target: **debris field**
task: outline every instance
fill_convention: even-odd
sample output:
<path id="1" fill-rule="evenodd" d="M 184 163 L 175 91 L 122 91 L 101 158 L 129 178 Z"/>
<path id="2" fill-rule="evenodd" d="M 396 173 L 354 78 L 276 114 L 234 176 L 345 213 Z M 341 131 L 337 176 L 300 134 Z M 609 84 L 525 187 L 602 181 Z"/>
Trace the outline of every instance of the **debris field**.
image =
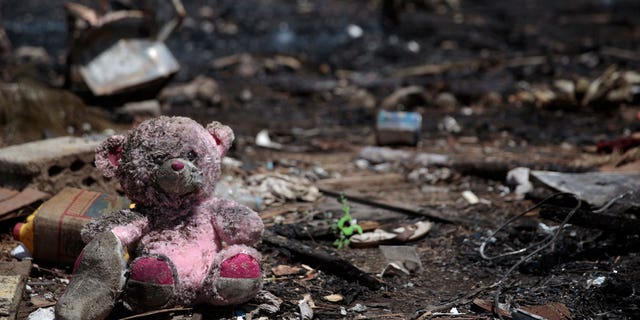
<path id="1" fill-rule="evenodd" d="M 77 232 L 86 220 L 63 226 L 59 217 L 32 230 L 30 239 L 22 229 L 36 210 L 40 216 L 81 193 L 102 211 L 129 206 L 119 183 L 100 174 L 93 163 L 96 146 L 108 136 L 125 131 L 150 118 L 162 115 L 187 116 L 202 124 L 217 120 L 234 129 L 236 139 L 224 160 L 215 193 L 257 210 L 266 228 L 257 250 L 262 254 L 263 290 L 249 303 L 228 307 L 188 306 L 137 313 L 118 305 L 108 319 L 635 319 L 640 317 L 640 74 L 640 2 L 628 0 L 526 1 L 416 0 L 324 1 L 190 0 L 161 2 L 150 9 L 135 1 L 67 1 L 4 0 L 0 6 L 0 319 L 53 319 L 53 309 L 70 281 L 74 259 L 83 245 L 79 237 L 60 235 L 64 226 Z M 133 9 L 151 10 L 154 24 L 138 17 Z M 127 12 L 109 20 L 101 7 L 108 2 L 109 10 Z"/>

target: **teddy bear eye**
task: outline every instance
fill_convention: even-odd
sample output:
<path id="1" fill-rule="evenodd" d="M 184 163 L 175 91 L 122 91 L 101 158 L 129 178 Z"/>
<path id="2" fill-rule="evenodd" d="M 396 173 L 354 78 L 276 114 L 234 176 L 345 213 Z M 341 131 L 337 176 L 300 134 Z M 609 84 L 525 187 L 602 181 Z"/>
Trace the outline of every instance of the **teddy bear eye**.
<path id="1" fill-rule="evenodd" d="M 165 161 L 164 157 L 155 156 L 157 157 L 153 157 L 152 160 L 156 165 L 163 165 L 161 164 Z"/>
<path id="2" fill-rule="evenodd" d="M 194 161 L 197 157 L 197 155 L 195 151 L 191 150 L 187 155 L 187 159 L 190 161 Z"/>

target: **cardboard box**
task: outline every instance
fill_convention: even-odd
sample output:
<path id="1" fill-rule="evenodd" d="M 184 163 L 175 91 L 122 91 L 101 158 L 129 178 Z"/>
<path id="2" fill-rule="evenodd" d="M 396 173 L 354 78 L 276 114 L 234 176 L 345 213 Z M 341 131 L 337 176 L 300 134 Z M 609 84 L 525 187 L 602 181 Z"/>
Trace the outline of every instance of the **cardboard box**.
<path id="1" fill-rule="evenodd" d="M 42 204 L 34 214 L 32 233 L 33 241 L 31 249 L 35 260 L 56 264 L 73 264 L 75 260 L 85 245 L 81 239 L 80 232 L 84 225 L 92 219 L 129 207 L 130 202 L 127 198 L 75 188 L 66 188 Z M 28 234 L 20 233 L 20 240 L 28 238 Z"/>

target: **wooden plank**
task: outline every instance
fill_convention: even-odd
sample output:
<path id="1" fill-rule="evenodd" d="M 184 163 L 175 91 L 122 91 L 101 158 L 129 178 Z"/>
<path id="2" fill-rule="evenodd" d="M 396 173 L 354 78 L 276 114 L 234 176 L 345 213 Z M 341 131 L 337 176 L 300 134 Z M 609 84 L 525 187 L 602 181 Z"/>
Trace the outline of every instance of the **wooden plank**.
<path id="1" fill-rule="evenodd" d="M 425 209 L 412 206 L 408 204 L 395 203 L 388 200 L 377 200 L 347 193 L 343 193 L 332 190 L 320 188 L 321 192 L 330 196 L 339 197 L 342 193 L 347 200 L 379 208 L 398 212 L 409 215 L 426 217 L 433 221 L 448 223 L 456 223 L 468 225 L 472 222 L 456 217 L 452 217 L 442 214 L 436 210 L 432 209 Z"/>
<path id="2" fill-rule="evenodd" d="M 355 282 L 375 291 L 385 284 L 373 276 L 361 270 L 349 262 L 322 249 L 308 246 L 300 242 L 277 235 L 267 230 L 263 236 L 263 242 L 271 246 L 276 249 L 286 249 L 296 260 L 335 275 L 351 282 Z"/>
<path id="3" fill-rule="evenodd" d="M 18 194 L 19 192 L 15 190 L 4 188 L 0 188 L 0 202 L 4 201 Z"/>
<path id="4" fill-rule="evenodd" d="M 309 203 L 291 203 L 289 204 L 285 204 L 281 206 L 270 208 L 260 212 L 259 214 L 262 219 L 265 220 L 271 219 L 289 212 L 309 210 L 313 208 L 313 205 Z"/>
<path id="5" fill-rule="evenodd" d="M 0 217 L 1 217 L 14 211 L 27 206 L 34 203 L 47 197 L 48 195 L 35 189 L 27 188 L 20 192 L 16 192 L 16 193 L 10 196 L 6 197 L 0 201 Z M 10 189 L 5 189 L 0 192 L 0 197 L 6 196 L 12 193 Z M 4 190 L 10 190 L 8 192 Z"/>
<path id="6" fill-rule="evenodd" d="M 356 176 L 319 180 L 316 184 L 318 188 L 322 189 L 341 190 L 341 189 L 356 188 L 361 190 L 380 189 L 382 186 L 399 185 L 407 183 L 404 175 L 392 173 L 392 174 L 369 175 L 365 176 Z"/>

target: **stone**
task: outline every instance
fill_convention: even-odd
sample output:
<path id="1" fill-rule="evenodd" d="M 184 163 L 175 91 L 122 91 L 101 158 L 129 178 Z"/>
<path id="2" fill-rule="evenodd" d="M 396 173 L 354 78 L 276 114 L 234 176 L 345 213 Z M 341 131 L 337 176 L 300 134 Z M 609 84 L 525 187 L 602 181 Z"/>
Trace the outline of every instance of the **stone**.
<path id="1" fill-rule="evenodd" d="M 437 95 L 435 99 L 435 105 L 439 108 L 446 110 L 451 110 L 457 106 L 458 102 L 456 98 L 452 93 L 448 92 L 442 92 Z"/>
<path id="2" fill-rule="evenodd" d="M 162 112 L 160 104 L 157 100 L 148 100 L 136 102 L 130 102 L 119 108 L 115 111 L 117 121 L 130 123 L 135 121 L 140 122 L 150 118 L 160 116 Z"/>
<path id="3" fill-rule="evenodd" d="M 160 94 L 159 99 L 163 102 L 173 105 L 188 105 L 194 107 L 206 107 L 219 105 L 222 101 L 222 97 L 218 83 L 212 78 L 204 76 L 199 76 L 189 82 L 182 84 L 175 84 L 164 89 Z"/>
<path id="4" fill-rule="evenodd" d="M 10 261 L 6 262 L 0 262 L 0 320 L 11 320 L 16 319 L 16 317 L 19 305 L 25 285 L 26 280 L 30 272 L 31 266 L 31 261 Z"/>
<path id="5" fill-rule="evenodd" d="M 428 96 L 426 91 L 423 87 L 419 86 L 409 86 L 398 89 L 384 99 L 381 104 L 381 108 L 385 110 L 408 110 L 414 108 L 418 106 L 425 106 L 428 102 Z"/>
<path id="6" fill-rule="evenodd" d="M 52 60 L 51 58 L 45 49 L 41 47 L 25 46 L 20 46 L 15 51 L 15 55 L 18 60 L 28 63 L 45 64 L 50 64 Z"/>

